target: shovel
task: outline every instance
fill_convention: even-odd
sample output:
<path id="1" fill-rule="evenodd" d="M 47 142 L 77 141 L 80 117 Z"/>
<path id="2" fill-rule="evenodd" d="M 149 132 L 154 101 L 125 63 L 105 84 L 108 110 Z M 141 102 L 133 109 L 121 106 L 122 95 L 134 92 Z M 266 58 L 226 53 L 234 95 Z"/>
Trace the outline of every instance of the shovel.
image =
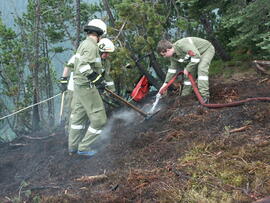
<path id="1" fill-rule="evenodd" d="M 143 111 L 127 101 L 123 98 L 113 92 L 107 88 L 105 88 L 105 92 L 106 91 L 118 99 L 131 108 L 143 116 L 146 120 L 151 118 L 155 113 L 153 114 L 143 112 Z"/>
<path id="2" fill-rule="evenodd" d="M 152 107 L 148 113 L 150 114 L 154 114 L 155 112 L 156 107 L 159 102 L 160 98 L 161 100 L 161 95 L 159 92 L 156 96 L 155 102 L 154 102 Z"/>
<path id="3" fill-rule="evenodd" d="M 155 114 L 155 110 L 157 105 L 159 102 L 159 101 L 162 97 L 162 96 L 164 93 L 169 87 L 176 79 L 179 75 L 183 74 L 183 71 L 179 71 L 167 84 L 168 85 L 166 85 L 157 93 L 155 101 L 153 104 L 153 105 L 150 111 L 149 110 L 149 114 Z"/>

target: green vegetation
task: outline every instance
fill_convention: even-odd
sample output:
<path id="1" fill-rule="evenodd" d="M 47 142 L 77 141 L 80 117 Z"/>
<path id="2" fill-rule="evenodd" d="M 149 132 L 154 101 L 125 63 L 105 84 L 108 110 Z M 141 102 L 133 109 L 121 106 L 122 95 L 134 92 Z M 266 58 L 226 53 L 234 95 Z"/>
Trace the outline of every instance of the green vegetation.
<path id="1" fill-rule="evenodd" d="M 193 148 L 183 157 L 179 158 L 178 168 L 188 174 L 192 174 L 192 177 L 188 183 L 185 183 L 189 186 L 184 190 L 185 194 L 184 200 L 188 202 L 196 202 L 202 200 L 206 202 L 232 202 L 232 199 L 242 201 L 248 201 L 248 188 L 251 187 L 262 193 L 267 193 L 268 181 L 265 177 L 269 177 L 270 169 L 268 162 L 268 155 L 270 154 L 269 143 L 259 147 L 255 144 L 248 143 L 244 143 L 240 146 L 235 147 L 235 143 L 241 144 L 241 140 L 246 139 L 247 135 L 240 135 L 232 142 L 230 137 L 209 143 L 195 144 Z"/>
<path id="2" fill-rule="evenodd" d="M 168 65 L 168 61 L 161 58 L 155 51 L 158 41 L 164 37 L 174 41 L 186 36 L 197 36 L 211 41 L 216 48 L 216 54 L 215 61 L 211 64 L 210 75 L 220 75 L 226 77 L 230 77 L 232 73 L 249 70 L 250 62 L 255 59 L 269 59 L 270 48 L 269 44 L 270 40 L 269 13 L 270 7 L 268 0 L 246 1 L 242 0 L 235 2 L 224 0 L 217 1 L 185 0 L 170 1 L 164 0 L 159 1 L 129 0 L 107 0 L 94 4 L 88 4 L 80 2 L 80 10 L 76 10 L 76 2 L 71 0 L 62 1 L 52 0 L 28 0 L 28 6 L 26 11 L 22 16 L 15 19 L 15 24 L 17 32 L 7 27 L 0 20 L 0 41 L 1 65 L 0 69 L 1 105 L 0 115 L 2 116 L 26 106 L 52 96 L 59 92 L 56 72 L 61 72 L 64 65 L 57 67 L 52 66 L 52 62 L 59 54 L 66 53 L 70 56 L 76 49 L 76 43 L 84 38 L 83 27 L 90 19 L 100 17 L 109 25 L 107 37 L 111 38 L 117 47 L 116 52 L 111 56 L 112 66 L 112 74 L 118 89 L 118 93 L 132 90 L 136 81 L 143 75 L 147 76 L 154 87 L 158 89 L 163 82 Z M 17 135 L 30 132 L 51 126 L 57 125 L 55 117 L 55 104 L 49 103 L 47 107 L 37 106 L 31 110 L 22 113 L 13 118 L 9 124 L 11 128 Z M 131 64 L 131 69 L 126 68 L 126 64 Z M 75 21 L 79 15 L 80 22 Z M 80 35 L 76 35 L 76 31 L 80 31 Z M 47 117 L 51 118 L 48 123 Z"/>

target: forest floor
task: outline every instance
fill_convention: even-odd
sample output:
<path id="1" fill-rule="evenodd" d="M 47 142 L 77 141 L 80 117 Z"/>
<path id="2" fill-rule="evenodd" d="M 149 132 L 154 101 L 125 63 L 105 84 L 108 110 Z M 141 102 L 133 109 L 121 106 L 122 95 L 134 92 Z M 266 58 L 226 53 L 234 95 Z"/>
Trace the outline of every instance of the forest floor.
<path id="1" fill-rule="evenodd" d="M 162 101 L 161 110 L 149 120 L 145 120 L 131 109 L 115 112 L 111 117 L 106 132 L 106 136 L 97 142 L 96 146 L 98 153 L 91 158 L 81 158 L 76 155 L 69 156 L 67 150 L 67 138 L 62 127 L 50 134 L 41 134 L 21 137 L 10 143 L 0 145 L 0 202 L 129 202 L 237 202 L 248 203 L 270 196 L 270 103 L 253 101 L 240 106 L 221 108 L 217 109 L 202 107 L 198 102 L 194 95 L 183 97 L 171 92 Z M 225 103 L 241 100 L 250 97 L 270 97 L 270 77 L 253 71 L 240 74 L 236 74 L 226 79 L 222 77 L 212 77 L 210 83 L 211 103 Z M 153 99 L 147 102 L 148 106 L 153 103 Z"/>

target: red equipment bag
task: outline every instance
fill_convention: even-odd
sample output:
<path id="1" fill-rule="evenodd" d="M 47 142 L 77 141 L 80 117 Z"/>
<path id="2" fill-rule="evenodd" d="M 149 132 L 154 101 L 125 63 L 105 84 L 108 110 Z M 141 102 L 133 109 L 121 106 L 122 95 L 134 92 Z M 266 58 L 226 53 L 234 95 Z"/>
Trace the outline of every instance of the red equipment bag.
<path id="1" fill-rule="evenodd" d="M 149 91 L 149 85 L 150 87 L 148 80 L 149 79 L 145 76 L 142 76 L 141 78 L 134 89 L 133 90 L 131 94 L 132 99 L 136 101 L 139 101 L 145 97 Z"/>

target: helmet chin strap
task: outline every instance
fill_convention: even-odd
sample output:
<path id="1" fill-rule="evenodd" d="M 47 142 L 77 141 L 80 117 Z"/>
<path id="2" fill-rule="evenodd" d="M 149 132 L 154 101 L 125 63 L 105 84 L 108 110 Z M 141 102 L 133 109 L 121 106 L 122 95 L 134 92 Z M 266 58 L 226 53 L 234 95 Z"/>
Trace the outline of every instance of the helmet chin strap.
<path id="1" fill-rule="evenodd" d="M 100 41 L 102 37 L 101 36 L 97 36 L 97 42 L 99 42 Z"/>

